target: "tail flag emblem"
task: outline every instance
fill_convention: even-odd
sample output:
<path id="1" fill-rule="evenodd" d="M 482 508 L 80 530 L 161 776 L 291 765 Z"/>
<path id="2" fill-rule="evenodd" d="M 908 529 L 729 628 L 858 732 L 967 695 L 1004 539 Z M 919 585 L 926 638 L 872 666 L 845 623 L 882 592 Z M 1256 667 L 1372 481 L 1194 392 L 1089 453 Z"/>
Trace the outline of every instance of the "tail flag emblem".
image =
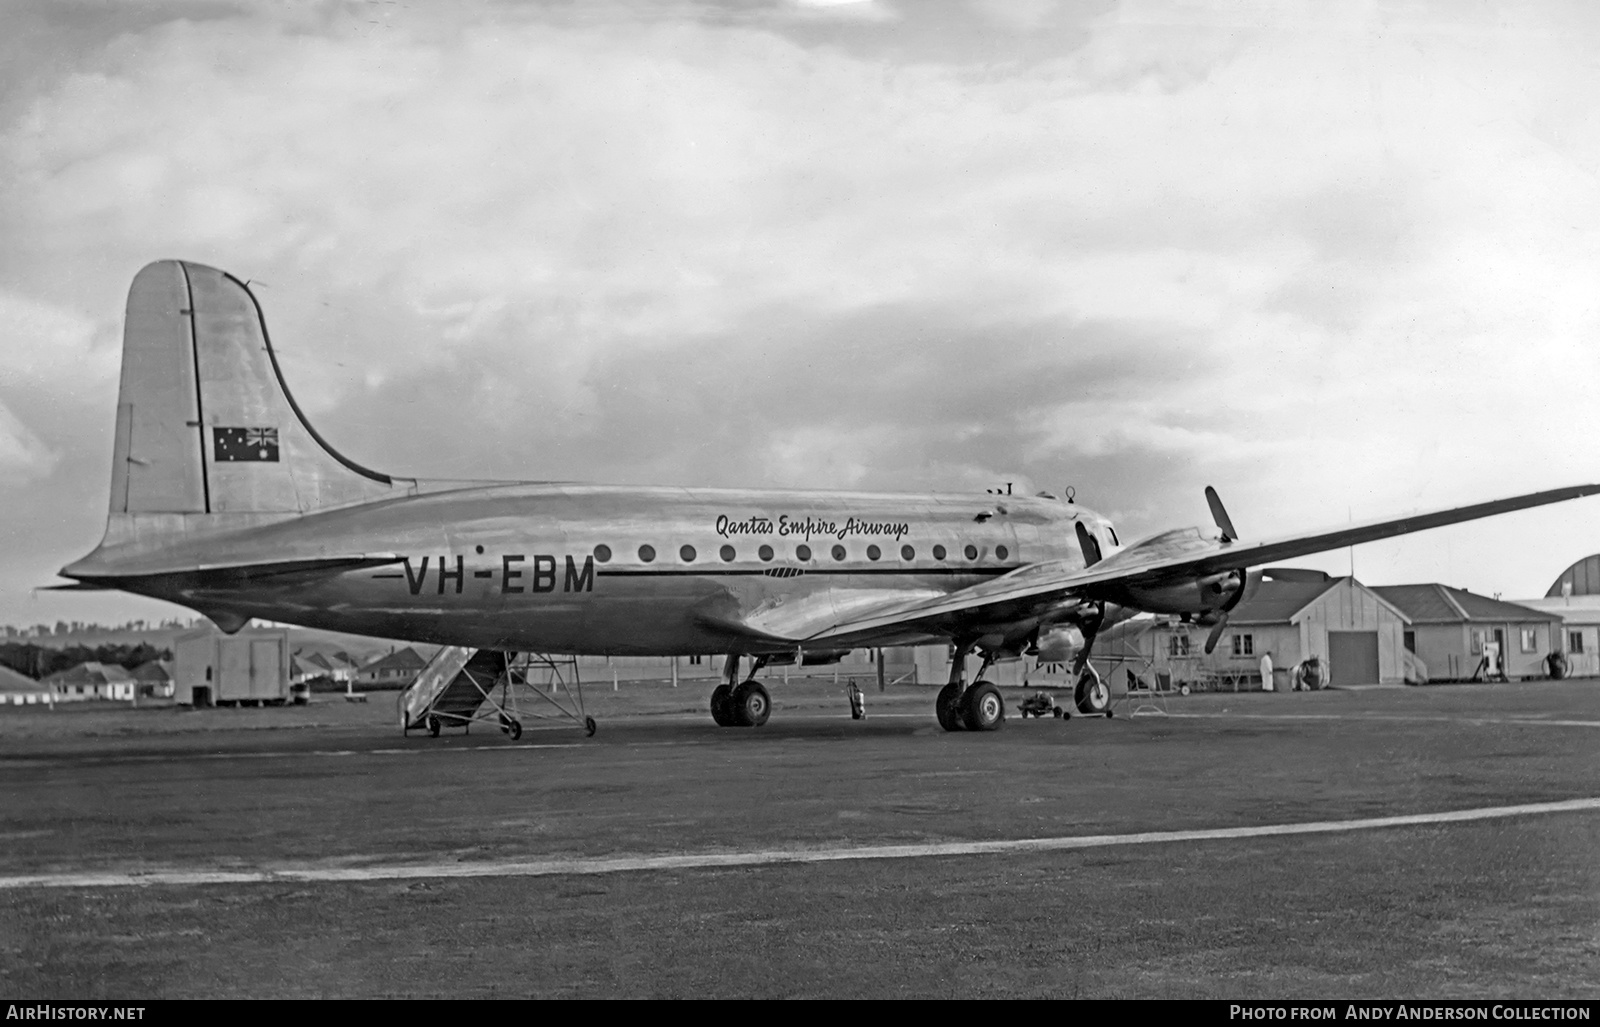
<path id="1" fill-rule="evenodd" d="M 241 427 L 216 427 L 214 431 L 214 459 L 218 462 L 232 462 L 255 461 L 278 462 L 280 458 L 279 433 L 276 427 L 247 428 Z"/>

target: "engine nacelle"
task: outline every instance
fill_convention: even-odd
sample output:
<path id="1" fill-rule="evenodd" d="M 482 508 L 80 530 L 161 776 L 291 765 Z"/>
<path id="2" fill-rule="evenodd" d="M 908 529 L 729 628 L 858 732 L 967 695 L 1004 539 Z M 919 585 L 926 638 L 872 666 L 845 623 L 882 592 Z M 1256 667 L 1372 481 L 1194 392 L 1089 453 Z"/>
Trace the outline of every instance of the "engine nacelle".
<path id="1" fill-rule="evenodd" d="M 1261 571 L 1247 572 L 1229 571 L 1198 578 L 1148 586 L 1126 585 L 1121 589 L 1128 604 L 1149 612 L 1182 615 L 1201 618 L 1229 611 L 1256 591 L 1261 580 Z"/>
<path id="2" fill-rule="evenodd" d="M 1070 663 L 1075 659 L 1084 642 L 1083 632 L 1077 627 L 1072 625 L 1059 625 L 1041 632 L 1038 638 L 1036 658 L 1039 664 Z"/>

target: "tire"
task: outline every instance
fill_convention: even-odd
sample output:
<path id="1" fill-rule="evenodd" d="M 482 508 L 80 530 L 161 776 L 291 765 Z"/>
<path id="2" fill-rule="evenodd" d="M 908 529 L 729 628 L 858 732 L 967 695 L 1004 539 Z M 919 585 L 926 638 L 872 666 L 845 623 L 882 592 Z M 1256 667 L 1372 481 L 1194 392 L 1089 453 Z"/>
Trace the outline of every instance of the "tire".
<path id="1" fill-rule="evenodd" d="M 429 715 L 427 722 L 427 727 L 431 736 L 435 738 L 439 737 L 441 729 L 441 725 L 437 716 Z"/>
<path id="2" fill-rule="evenodd" d="M 1110 709 L 1111 701 L 1110 689 L 1090 667 L 1086 667 L 1084 672 L 1080 675 L 1074 693 L 1074 703 L 1079 712 L 1087 714 L 1104 713 Z"/>
<path id="3" fill-rule="evenodd" d="M 1063 715 L 1064 711 L 1059 707 L 1055 707 L 1052 712 L 1056 719 L 1061 719 Z"/>
<path id="4" fill-rule="evenodd" d="M 713 720 L 720 727 L 736 726 L 732 707 L 732 687 L 725 683 L 716 687 L 711 694 L 710 705 Z"/>
<path id="5" fill-rule="evenodd" d="M 520 739 L 522 732 L 522 726 L 519 720 L 511 719 L 507 731 L 512 741 Z"/>
<path id="6" fill-rule="evenodd" d="M 593 737 L 597 730 L 597 724 L 593 717 L 586 717 L 584 723 L 586 733 L 586 737 Z"/>
<path id="7" fill-rule="evenodd" d="M 1003 699 L 998 689 L 993 684 L 986 681 L 979 681 L 967 690 L 962 699 L 962 708 L 964 724 L 969 731 L 994 731 L 1003 726 L 1005 719 L 1005 708 Z"/>
<path id="8" fill-rule="evenodd" d="M 771 709 L 770 695 L 762 684 L 755 681 L 746 681 L 733 690 L 732 699 L 732 710 L 739 726 L 759 727 L 764 725 L 770 717 Z"/>
<path id="9" fill-rule="evenodd" d="M 1181 697 L 1189 695 L 1191 690 L 1189 684 L 1180 684 L 1178 691 Z"/>
<path id="10" fill-rule="evenodd" d="M 941 727 L 947 731 L 965 730 L 965 726 L 958 709 L 961 692 L 960 686 L 955 684 L 947 684 L 937 695 L 935 707 L 936 717 Z"/>

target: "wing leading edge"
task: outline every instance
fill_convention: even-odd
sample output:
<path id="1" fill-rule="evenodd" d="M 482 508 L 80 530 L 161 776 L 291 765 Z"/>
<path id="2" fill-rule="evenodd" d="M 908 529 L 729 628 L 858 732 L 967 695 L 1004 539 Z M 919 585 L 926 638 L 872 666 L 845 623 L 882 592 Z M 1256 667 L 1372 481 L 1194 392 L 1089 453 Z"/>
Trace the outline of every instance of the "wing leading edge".
<path id="1" fill-rule="evenodd" d="M 1600 484 L 1585 484 L 1448 509 L 1249 543 L 1223 538 L 1207 538 L 1196 530 L 1169 532 L 1135 544 L 1087 568 L 1074 562 L 1060 561 L 1031 565 L 1001 577 L 934 599 L 856 619 L 842 620 L 807 638 L 811 642 L 830 642 L 895 627 L 931 625 L 955 616 L 974 617 L 1012 603 L 1026 607 L 1073 598 L 1094 601 L 1121 584 L 1153 584 L 1246 569 L 1288 559 L 1549 504 L 1600 494 Z"/>

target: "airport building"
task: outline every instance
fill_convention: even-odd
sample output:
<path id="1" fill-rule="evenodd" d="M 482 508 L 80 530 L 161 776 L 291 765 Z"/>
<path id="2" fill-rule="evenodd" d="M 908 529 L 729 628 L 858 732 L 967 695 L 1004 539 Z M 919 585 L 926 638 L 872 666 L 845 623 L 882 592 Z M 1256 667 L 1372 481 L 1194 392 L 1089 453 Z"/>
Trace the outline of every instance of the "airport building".
<path id="1" fill-rule="evenodd" d="M 1560 644 L 1560 617 L 1549 613 L 1439 584 L 1381 586 L 1374 590 L 1406 614 L 1409 621 L 1405 645 L 1426 667 L 1428 681 L 1458 681 L 1488 678 L 1535 678 L 1548 676 L 1547 659 L 1554 645 Z"/>
<path id="2" fill-rule="evenodd" d="M 39 682 L 54 691 L 58 701 L 100 699 L 118 701 L 134 701 L 138 688 L 138 682 L 130 672 L 118 665 L 90 661 L 47 676 Z"/>
<path id="3" fill-rule="evenodd" d="M 49 704 L 56 702 L 58 697 L 51 687 L 4 666 L 0 666 L 0 705 L 30 705 L 42 703 Z"/>
<path id="4" fill-rule="evenodd" d="M 1566 657 L 1567 673 L 1572 676 L 1600 676 L 1600 553 L 1576 562 L 1559 574 L 1543 598 L 1520 600 L 1518 604 L 1560 618 L 1561 625 L 1555 644 Z"/>

